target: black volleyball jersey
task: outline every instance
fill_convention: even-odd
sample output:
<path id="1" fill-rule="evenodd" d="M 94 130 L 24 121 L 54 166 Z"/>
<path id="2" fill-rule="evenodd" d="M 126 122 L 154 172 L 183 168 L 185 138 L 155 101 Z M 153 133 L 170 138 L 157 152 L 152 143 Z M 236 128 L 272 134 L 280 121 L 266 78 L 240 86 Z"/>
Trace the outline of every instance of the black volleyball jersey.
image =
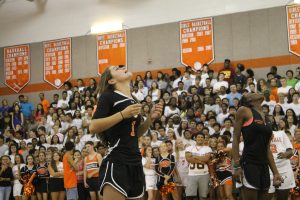
<path id="1" fill-rule="evenodd" d="M 137 130 L 141 122 L 141 117 L 139 114 L 138 116 L 122 120 L 122 121 L 108 129 L 100 134 L 105 134 L 108 141 L 109 147 L 108 153 L 106 157 L 112 162 L 123 164 L 135 165 L 140 164 L 142 159 L 138 144 Z M 97 108 L 93 116 L 93 119 L 103 118 L 108 117 L 123 110 L 130 105 L 137 103 L 134 99 L 125 95 L 118 91 L 108 92 L 103 92 L 99 98 Z"/>
<path id="2" fill-rule="evenodd" d="M 246 126 L 243 126 L 241 130 L 244 142 L 244 147 L 242 155 L 242 161 L 255 164 L 268 164 L 268 159 L 267 155 L 268 147 L 272 134 L 272 130 L 271 126 L 267 125 L 264 121 L 261 116 L 256 110 L 252 109 L 251 110 L 253 117 L 253 119 L 251 124 Z"/>
<path id="3" fill-rule="evenodd" d="M 37 174 L 38 178 L 46 178 L 50 176 L 48 169 L 48 163 L 44 162 L 46 163 L 40 164 L 39 162 L 36 166 L 37 170 Z"/>

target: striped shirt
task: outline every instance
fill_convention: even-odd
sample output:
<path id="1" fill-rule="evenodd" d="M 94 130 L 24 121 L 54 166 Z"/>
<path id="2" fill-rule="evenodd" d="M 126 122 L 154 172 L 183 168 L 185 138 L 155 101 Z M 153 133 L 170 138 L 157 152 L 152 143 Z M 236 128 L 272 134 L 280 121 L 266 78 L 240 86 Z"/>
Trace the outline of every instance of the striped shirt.
<path id="1" fill-rule="evenodd" d="M 99 165 L 97 157 L 98 154 L 96 152 L 95 155 L 92 159 L 88 158 L 91 156 L 87 156 L 86 159 L 85 163 L 87 174 L 87 176 L 91 176 L 89 175 L 93 173 L 96 171 L 98 172 L 96 173 L 91 177 L 99 177 Z"/>

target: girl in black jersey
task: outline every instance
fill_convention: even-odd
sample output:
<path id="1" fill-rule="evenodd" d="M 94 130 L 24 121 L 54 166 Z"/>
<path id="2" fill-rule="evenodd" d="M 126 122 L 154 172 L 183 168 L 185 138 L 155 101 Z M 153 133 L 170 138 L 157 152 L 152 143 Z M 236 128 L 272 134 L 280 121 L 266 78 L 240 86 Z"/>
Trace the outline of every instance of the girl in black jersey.
<path id="1" fill-rule="evenodd" d="M 241 100 L 242 107 L 239 108 L 236 114 L 236 120 L 234 129 L 233 146 L 233 174 L 236 181 L 243 184 L 241 190 L 242 200 L 251 200 L 266 199 L 270 185 L 269 167 L 270 167 L 274 175 L 273 185 L 276 187 L 281 185 L 282 179 L 278 172 L 277 168 L 276 168 L 272 154 L 270 150 L 270 144 L 272 133 L 272 128 L 265 121 L 265 117 L 263 117 L 261 104 L 263 101 L 263 96 L 255 93 L 244 94 Z M 239 144 L 241 133 L 244 140 L 244 149 L 241 158 L 239 158 Z"/>
<path id="2" fill-rule="evenodd" d="M 36 166 L 37 170 L 37 181 L 36 188 L 37 196 L 38 200 L 47 200 L 48 194 L 47 195 L 48 189 L 48 180 L 50 175 L 48 169 L 48 164 L 46 161 L 46 155 L 44 152 L 40 152 L 38 158 L 39 156 L 39 162 Z"/>
<path id="3" fill-rule="evenodd" d="M 174 183 L 173 176 L 173 175 L 175 168 L 175 157 L 172 155 L 168 153 L 167 147 L 165 142 L 160 143 L 160 154 L 155 160 L 155 170 L 158 175 L 157 186 L 157 187 L 160 191 L 163 200 L 168 199 L 167 197 L 168 197 L 163 190 L 168 184 L 169 182 Z M 174 200 L 178 200 L 179 199 L 176 187 L 174 187 L 174 191 L 172 191 L 172 196 Z"/>
<path id="4" fill-rule="evenodd" d="M 95 112 L 89 128 L 91 133 L 96 133 L 101 134 L 102 141 L 109 146 L 108 154 L 103 159 L 100 169 L 100 191 L 104 199 L 112 199 L 116 200 L 128 198 L 142 198 L 145 187 L 142 160 L 138 145 L 138 137 L 147 131 L 153 121 L 161 116 L 162 106 L 158 104 L 153 107 L 146 120 L 142 122 L 142 118 L 140 114 L 141 110 L 141 105 L 132 98 L 130 88 L 130 81 L 133 73 L 128 72 L 124 66 L 111 66 L 106 68 L 101 77 L 100 86 L 100 96 L 98 102 L 97 108 Z"/>

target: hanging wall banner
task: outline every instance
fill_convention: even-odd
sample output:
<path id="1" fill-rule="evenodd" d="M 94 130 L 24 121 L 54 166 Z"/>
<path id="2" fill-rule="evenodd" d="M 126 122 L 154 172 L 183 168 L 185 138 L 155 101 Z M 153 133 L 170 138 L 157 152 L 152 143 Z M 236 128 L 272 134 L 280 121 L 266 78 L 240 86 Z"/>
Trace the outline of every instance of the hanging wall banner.
<path id="1" fill-rule="evenodd" d="M 197 70 L 201 69 L 203 65 L 211 63 L 214 59 L 214 54 L 213 31 L 213 17 L 208 17 L 210 18 L 205 18 L 180 22 L 180 34 L 181 56 L 181 62 L 183 65 L 190 66 Z"/>
<path id="2" fill-rule="evenodd" d="M 59 88 L 63 85 L 65 81 L 68 81 L 71 77 L 72 73 L 71 68 L 72 70 L 71 63 L 71 38 L 66 38 L 68 39 L 63 39 L 51 41 L 44 42 L 43 47 L 44 45 L 44 80 L 52 85 L 58 89 Z"/>
<path id="3" fill-rule="evenodd" d="M 30 54 L 29 45 L 20 45 L 16 46 L 4 48 L 4 72 L 5 84 L 10 88 L 17 93 L 30 81 Z"/>
<path id="4" fill-rule="evenodd" d="M 126 48 L 127 44 L 126 37 L 126 31 L 120 31 L 116 32 L 97 35 L 97 54 L 98 70 L 98 74 L 101 75 L 104 71 L 107 66 L 112 65 L 127 65 L 127 55 Z"/>
<path id="5" fill-rule="evenodd" d="M 300 56 L 300 5 L 292 5 L 286 7 L 287 17 L 287 22 L 288 36 L 289 48 L 289 52 L 290 52 L 298 56 Z"/>

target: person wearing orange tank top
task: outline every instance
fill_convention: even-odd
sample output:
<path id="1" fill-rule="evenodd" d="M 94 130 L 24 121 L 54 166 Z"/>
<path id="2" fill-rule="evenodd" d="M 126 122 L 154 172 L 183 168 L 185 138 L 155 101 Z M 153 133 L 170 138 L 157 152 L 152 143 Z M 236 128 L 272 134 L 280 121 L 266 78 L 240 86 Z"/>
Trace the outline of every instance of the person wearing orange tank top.
<path id="1" fill-rule="evenodd" d="M 65 146 L 66 152 L 63 158 L 64 178 L 64 186 L 66 190 L 66 192 L 67 200 L 77 200 L 78 198 L 77 183 L 77 179 L 76 172 L 78 168 L 74 161 L 73 160 L 73 154 L 74 148 L 75 146 L 73 142 L 69 141 L 65 143 Z"/>
<path id="2" fill-rule="evenodd" d="M 96 152 L 95 153 L 94 144 L 92 141 L 88 141 L 85 146 L 86 150 L 87 150 L 88 154 L 85 158 L 84 163 L 84 184 L 86 188 L 88 188 L 90 194 L 91 200 L 96 200 L 97 198 L 98 193 L 100 189 L 99 174 L 99 170 L 102 160 L 102 156 Z"/>

